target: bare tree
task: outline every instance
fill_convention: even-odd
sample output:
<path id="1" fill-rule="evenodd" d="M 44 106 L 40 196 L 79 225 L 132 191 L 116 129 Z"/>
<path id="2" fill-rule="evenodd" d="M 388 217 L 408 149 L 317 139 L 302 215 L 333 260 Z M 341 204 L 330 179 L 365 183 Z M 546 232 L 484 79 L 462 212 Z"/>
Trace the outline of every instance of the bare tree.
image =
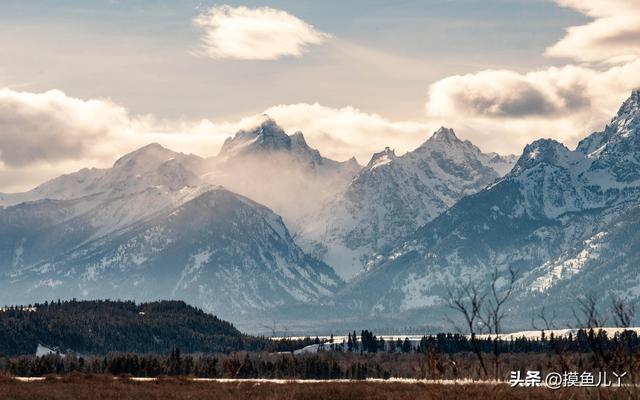
<path id="1" fill-rule="evenodd" d="M 597 305 L 597 297 L 593 294 L 588 294 L 578 299 L 579 309 L 577 313 L 574 309 L 573 313 L 579 327 L 590 329 L 598 329 L 604 326 L 606 319 L 600 316 Z"/>
<path id="2" fill-rule="evenodd" d="M 541 331 L 543 339 L 545 336 L 545 330 L 548 331 L 559 329 L 555 322 L 557 315 L 556 310 L 552 309 L 551 314 L 548 314 L 546 307 L 543 305 L 539 312 L 533 314 L 531 324 L 534 330 Z M 554 348 L 554 351 L 558 357 L 562 371 L 570 371 L 570 364 L 568 355 L 569 353 L 569 343 L 565 340 L 553 340 Z M 539 326 L 536 321 L 541 320 L 543 325 Z M 553 339 L 553 333 L 551 338 Z"/>
<path id="3" fill-rule="evenodd" d="M 275 338 L 277 333 L 276 328 L 277 327 L 276 322 L 277 321 L 273 320 L 273 325 L 271 326 L 264 324 L 260 324 L 261 327 L 267 329 L 271 330 L 272 334 L 272 338 Z"/>
<path id="4" fill-rule="evenodd" d="M 488 329 L 490 335 L 494 334 L 493 341 L 494 369 L 494 377 L 497 381 L 500 377 L 499 343 L 502 332 L 502 322 L 506 315 L 504 304 L 509 300 L 513 292 L 517 278 L 517 273 L 511 266 L 506 272 L 507 283 L 498 288 L 498 283 L 502 276 L 496 267 L 491 276 L 491 281 L 488 295 L 486 297 L 484 312 L 481 316 L 482 321 Z"/>
<path id="5" fill-rule="evenodd" d="M 578 327 L 586 330 L 588 343 L 593 353 L 596 364 L 600 371 L 604 369 L 607 359 L 603 346 L 603 335 L 607 334 L 601 329 L 605 324 L 606 320 L 599 315 L 596 296 L 593 294 L 588 294 L 578 299 L 579 311 L 573 310 L 573 314 L 578 324 Z"/>
<path id="6" fill-rule="evenodd" d="M 636 376 L 635 372 L 636 368 L 635 362 L 633 334 L 630 330 L 635 317 L 635 305 L 626 302 L 620 298 L 613 298 L 612 303 L 612 310 L 616 323 L 616 327 L 624 329 L 618 336 L 620 342 L 616 354 L 620 368 L 627 367 L 631 380 L 631 385 L 637 398 Z"/>
<path id="7" fill-rule="evenodd" d="M 448 297 L 447 299 L 448 307 L 462 314 L 468 332 L 469 332 L 472 349 L 478 360 L 485 376 L 488 376 L 488 374 L 483 355 L 478 343 L 477 335 L 481 329 L 479 325 L 480 319 L 485 297 L 476 285 L 468 281 L 466 284 L 448 288 Z M 449 321 L 458 331 L 462 332 L 462 329 L 458 328 L 454 321 L 447 317 Z"/>
<path id="8" fill-rule="evenodd" d="M 531 324 L 534 330 L 538 330 L 544 333 L 546 329 L 546 331 L 558 329 L 555 323 L 557 316 L 555 309 L 553 310 L 551 315 L 547 314 L 546 306 L 544 304 L 541 309 L 536 313 L 533 314 Z M 542 327 L 537 324 L 537 320 L 541 321 L 543 325 Z"/>
<path id="9" fill-rule="evenodd" d="M 616 322 L 617 327 L 626 329 L 630 328 L 633 322 L 635 315 L 636 310 L 634 305 L 626 303 L 625 301 L 619 298 L 614 298 L 612 302 L 612 309 Z"/>
<path id="10" fill-rule="evenodd" d="M 513 294 L 518 275 L 514 269 L 510 268 L 503 274 L 496 267 L 490 276 L 490 280 L 486 290 L 482 290 L 479 286 L 469 281 L 465 284 L 448 288 L 448 307 L 461 314 L 466 325 L 466 330 L 469 334 L 473 351 L 478 359 L 485 376 L 489 376 L 483 354 L 480 348 L 477 337 L 485 328 L 489 336 L 493 335 L 494 377 L 497 381 L 500 377 L 499 341 L 502 333 L 502 324 L 506 315 L 506 304 Z M 451 319 L 447 318 L 452 325 L 461 331 Z M 501 278 L 506 278 L 506 283 L 501 284 Z"/>

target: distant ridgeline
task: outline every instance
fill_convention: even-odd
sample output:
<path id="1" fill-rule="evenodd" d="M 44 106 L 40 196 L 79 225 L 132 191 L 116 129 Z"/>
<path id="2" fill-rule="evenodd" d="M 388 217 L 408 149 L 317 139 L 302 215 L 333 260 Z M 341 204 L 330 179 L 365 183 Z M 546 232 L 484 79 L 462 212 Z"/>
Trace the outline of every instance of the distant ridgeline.
<path id="1" fill-rule="evenodd" d="M 74 352 L 80 354 L 105 354 L 111 352 L 155 353 L 169 354 L 175 347 L 190 353 L 201 352 L 225 352 L 243 350 L 263 350 L 269 346 L 269 340 L 244 335 L 231 324 L 181 301 L 162 301 L 138 304 L 131 301 L 77 301 L 73 300 L 14 307 L 0 308 L 0 353 L 9 356 L 24 354 L 34 354 L 39 344 L 65 352 Z"/>

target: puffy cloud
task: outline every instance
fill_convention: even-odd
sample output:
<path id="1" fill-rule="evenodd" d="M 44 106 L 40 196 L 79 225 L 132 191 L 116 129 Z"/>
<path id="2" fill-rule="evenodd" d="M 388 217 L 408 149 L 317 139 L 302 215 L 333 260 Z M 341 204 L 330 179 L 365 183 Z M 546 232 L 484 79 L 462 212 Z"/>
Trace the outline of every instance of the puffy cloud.
<path id="1" fill-rule="evenodd" d="M 624 63 L 637 59 L 640 55 L 640 2 L 627 0 L 555 0 L 559 5 L 576 9 L 594 20 L 584 25 L 569 27 L 565 37 L 557 43 L 547 49 L 545 54 L 549 56 L 569 58 L 582 62 Z"/>
<path id="2" fill-rule="evenodd" d="M 550 137 L 572 145 L 592 131 L 600 129 L 613 115 L 623 100 L 628 97 L 632 89 L 640 86 L 640 59 L 626 64 L 600 69 L 583 66 L 568 65 L 560 68 L 554 67 L 522 74 L 504 70 L 487 70 L 472 74 L 448 77 L 431 85 L 426 109 L 431 120 L 439 120 L 464 131 L 471 140 L 482 147 L 503 152 L 519 152 L 524 145 L 540 137 Z"/>
<path id="3" fill-rule="evenodd" d="M 41 93 L 19 92 L 4 88 L 0 90 L 0 164 L 11 169 L 35 164 L 54 165 L 79 160 L 93 164 L 105 165 L 113 161 L 114 157 L 143 145 L 156 141 L 180 151 L 192 152 L 201 151 L 215 152 L 226 136 L 235 129 L 235 124 L 225 122 L 215 123 L 208 120 L 196 121 L 170 121 L 160 120 L 150 115 L 131 116 L 125 108 L 106 99 L 92 99 L 86 100 L 70 97 L 58 89 Z"/>
<path id="4" fill-rule="evenodd" d="M 584 92 L 588 82 L 585 78 L 592 75 L 591 71 L 576 67 L 552 68 L 547 70 L 523 74 L 505 70 L 488 70 L 473 74 L 447 77 L 430 86 L 428 110 L 431 115 L 447 115 L 451 112 L 462 112 L 466 114 L 494 117 L 518 117 L 545 116 L 575 111 L 589 106 L 590 101 Z"/>
<path id="5" fill-rule="evenodd" d="M 174 150 L 206 156 L 215 155 L 226 138 L 241 128 L 247 128 L 261 116 L 251 116 L 238 121 L 218 122 L 205 119 L 200 121 L 176 121 L 160 120 L 150 115 L 132 115 L 124 108 L 108 100 L 100 99 L 85 100 L 71 97 L 60 91 L 55 90 L 42 93 L 18 92 L 2 88 L 0 95 L 0 191 L 26 190 L 48 179 L 86 167 L 106 167 L 123 154 L 152 142 L 157 142 Z M 366 113 L 352 107 L 333 108 L 315 104 L 274 105 L 263 112 L 274 118 L 287 132 L 303 131 L 310 145 L 319 149 L 326 156 L 340 160 L 356 156 L 361 163 L 366 163 L 373 153 L 391 145 L 401 152 L 412 149 L 425 140 L 437 127 L 423 122 L 391 121 L 379 115 Z"/>
<path id="6" fill-rule="evenodd" d="M 482 147 L 501 152 L 519 152 L 524 145 L 540 137 L 550 137 L 561 141 L 570 146 L 592 131 L 601 129 L 633 89 L 640 87 L 640 3 L 626 0 L 555 0 L 559 5 L 575 9 L 594 19 L 588 24 L 568 28 L 566 36 L 546 50 L 545 55 L 575 59 L 582 64 L 547 68 L 525 73 L 503 70 L 487 70 L 465 75 L 447 77 L 431 85 L 428 92 L 427 113 L 431 120 L 439 120 L 466 132 L 469 138 Z"/>
<path id="7" fill-rule="evenodd" d="M 331 36 L 317 30 L 313 26 L 298 18 L 284 11 L 266 7 L 259 8 L 235 7 L 224 5 L 211 7 L 194 19 L 194 24 L 204 32 L 201 38 L 201 48 L 203 53 L 209 57 L 217 59 L 271 60 L 286 56 L 300 57 L 308 45 L 321 44 Z"/>
<path id="8" fill-rule="evenodd" d="M 71 97 L 58 90 L 53 90 L 42 93 L 19 92 L 0 88 L 0 191 L 26 190 L 47 179 L 85 167 L 108 167 L 117 157 L 151 142 L 158 142 L 177 151 L 214 154 L 224 140 L 236 128 L 234 123 L 214 123 L 210 121 L 163 121 L 151 116 L 132 116 L 125 108 L 105 99 L 93 99 L 85 100 Z"/>
<path id="9" fill-rule="evenodd" d="M 72 158 L 81 158 L 94 152 L 93 145 L 99 140 L 112 134 L 114 130 L 129 125 L 130 121 L 126 110 L 106 100 L 92 100 L 86 101 L 66 96 L 63 92 L 54 90 L 38 94 L 1 89 L 0 95 L 0 161 L 9 166 L 19 166 L 42 161 L 55 162 Z"/>

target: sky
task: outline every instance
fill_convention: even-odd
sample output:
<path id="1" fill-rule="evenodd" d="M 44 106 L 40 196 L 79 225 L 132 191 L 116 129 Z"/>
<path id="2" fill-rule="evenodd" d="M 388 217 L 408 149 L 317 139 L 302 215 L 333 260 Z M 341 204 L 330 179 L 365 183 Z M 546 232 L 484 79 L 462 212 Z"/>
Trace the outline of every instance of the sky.
<path id="1" fill-rule="evenodd" d="M 342 160 L 355 156 L 364 165 L 373 153 L 389 146 L 401 154 L 418 146 L 442 125 L 487 151 L 518 154 L 527 143 L 539 138 L 554 138 L 572 147 L 591 131 L 601 130 L 633 88 L 640 87 L 640 2 L 629 0 L 472 0 L 230 1 L 223 3 L 201 0 L 2 0 L 0 8 L 0 193 L 27 190 L 50 178 L 86 167 L 106 167 L 124 153 L 153 141 L 175 150 L 206 156 L 216 155 L 224 139 L 266 113 L 291 133 L 301 129 L 310 144 L 329 157 Z"/>

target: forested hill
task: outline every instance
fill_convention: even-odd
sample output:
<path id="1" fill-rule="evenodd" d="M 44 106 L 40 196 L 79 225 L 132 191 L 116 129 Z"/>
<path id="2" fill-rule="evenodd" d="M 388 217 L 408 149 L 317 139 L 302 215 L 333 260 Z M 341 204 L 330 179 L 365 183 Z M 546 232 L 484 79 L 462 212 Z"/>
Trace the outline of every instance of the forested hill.
<path id="1" fill-rule="evenodd" d="M 166 354 L 176 347 L 185 352 L 224 352 L 242 350 L 261 350 L 268 346 L 268 340 L 242 335 L 232 324 L 179 301 L 165 301 L 137 304 L 131 301 L 68 301 L 4 308 L 0 312 L 0 352 L 8 356 L 23 354 L 35 354 L 38 344 L 59 349 L 62 353 L 71 351 L 81 354 L 105 354 L 111 352 L 159 353 Z"/>

